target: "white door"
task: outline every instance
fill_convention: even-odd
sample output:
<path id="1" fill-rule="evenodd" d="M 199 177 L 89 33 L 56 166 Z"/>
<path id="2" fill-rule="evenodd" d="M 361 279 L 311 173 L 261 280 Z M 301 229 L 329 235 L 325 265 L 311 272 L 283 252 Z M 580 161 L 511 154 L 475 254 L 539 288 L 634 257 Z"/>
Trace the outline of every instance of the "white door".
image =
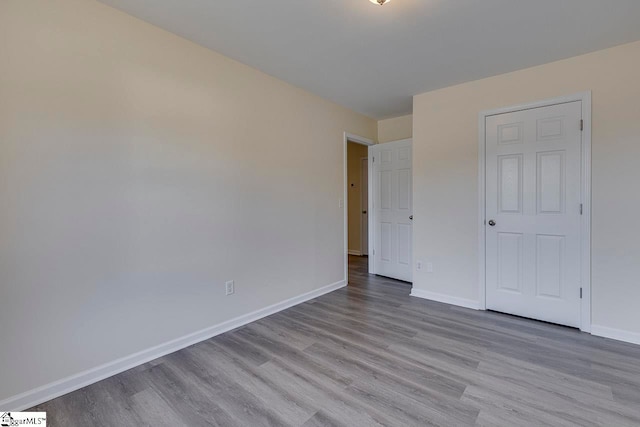
<path id="1" fill-rule="evenodd" d="M 374 266 L 373 270 L 375 274 L 412 282 L 412 144 L 411 139 L 402 141 L 380 144 L 370 147 L 369 154 L 372 160 L 374 187 L 373 193 L 374 227 Z"/>
<path id="2" fill-rule="evenodd" d="M 486 304 L 489 309 L 575 327 L 580 327 L 581 291 L 580 287 L 581 209 L 581 101 L 486 117 Z"/>
<path id="3" fill-rule="evenodd" d="M 361 251 L 362 255 L 368 255 L 368 193 L 369 189 L 368 182 L 368 158 L 361 158 L 361 185 L 360 187 L 361 193 Z"/>

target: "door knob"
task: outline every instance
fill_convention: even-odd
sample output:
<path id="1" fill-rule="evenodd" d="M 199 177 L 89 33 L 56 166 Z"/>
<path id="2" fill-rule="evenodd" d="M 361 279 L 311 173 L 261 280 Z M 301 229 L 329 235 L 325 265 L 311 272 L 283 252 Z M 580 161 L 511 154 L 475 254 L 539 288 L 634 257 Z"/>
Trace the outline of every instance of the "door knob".
<path id="1" fill-rule="evenodd" d="M 488 224 L 493 227 L 494 225 L 495 227 L 496 223 L 494 220 L 490 220 L 489 219 Z"/>
<path id="2" fill-rule="evenodd" d="M 413 215 L 409 216 L 409 219 L 412 220 L 413 220 Z"/>

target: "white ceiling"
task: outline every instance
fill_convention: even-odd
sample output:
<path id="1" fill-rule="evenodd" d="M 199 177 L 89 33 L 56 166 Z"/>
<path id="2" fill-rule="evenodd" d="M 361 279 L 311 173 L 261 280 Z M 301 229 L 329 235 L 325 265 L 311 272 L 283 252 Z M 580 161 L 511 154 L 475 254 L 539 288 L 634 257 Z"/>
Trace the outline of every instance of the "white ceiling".
<path id="1" fill-rule="evenodd" d="M 640 0 L 394 0 L 382 7 L 362 0 L 100 0 L 105 3 L 325 98 L 377 119 L 402 115 L 412 111 L 412 96 L 419 93 L 577 55 L 640 39 Z"/>

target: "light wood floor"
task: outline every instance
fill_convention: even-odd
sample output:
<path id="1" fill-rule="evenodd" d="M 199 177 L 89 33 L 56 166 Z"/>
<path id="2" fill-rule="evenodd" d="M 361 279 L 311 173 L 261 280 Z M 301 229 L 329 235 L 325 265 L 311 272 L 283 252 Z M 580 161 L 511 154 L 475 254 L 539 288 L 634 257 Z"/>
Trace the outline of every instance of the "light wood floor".
<path id="1" fill-rule="evenodd" d="M 370 426 L 381 425 L 414 426 L 436 425 L 443 426 L 640 426 L 640 347 L 587 335 L 571 329 L 490 312 L 478 312 L 409 297 L 410 285 L 366 274 L 366 258 L 350 257 L 350 286 L 131 370 L 34 408 L 46 412 L 51 426 L 283 426 Z"/>

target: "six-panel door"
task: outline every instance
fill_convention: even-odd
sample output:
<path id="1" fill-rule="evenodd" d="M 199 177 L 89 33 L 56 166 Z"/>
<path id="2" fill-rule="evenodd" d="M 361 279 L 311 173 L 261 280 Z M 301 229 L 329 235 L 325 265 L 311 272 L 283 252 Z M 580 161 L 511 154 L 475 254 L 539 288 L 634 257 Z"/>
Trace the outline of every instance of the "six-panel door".
<path id="1" fill-rule="evenodd" d="M 405 281 L 412 281 L 412 145 L 410 140 L 375 145 L 373 149 L 374 158 L 373 167 L 375 184 L 373 205 L 375 213 L 374 245 L 375 251 L 375 273 L 381 275 Z"/>
<path id="2" fill-rule="evenodd" d="M 580 301 L 581 129 L 581 101 L 486 117 L 486 302 L 489 309 L 575 327 L 580 326 Z"/>

